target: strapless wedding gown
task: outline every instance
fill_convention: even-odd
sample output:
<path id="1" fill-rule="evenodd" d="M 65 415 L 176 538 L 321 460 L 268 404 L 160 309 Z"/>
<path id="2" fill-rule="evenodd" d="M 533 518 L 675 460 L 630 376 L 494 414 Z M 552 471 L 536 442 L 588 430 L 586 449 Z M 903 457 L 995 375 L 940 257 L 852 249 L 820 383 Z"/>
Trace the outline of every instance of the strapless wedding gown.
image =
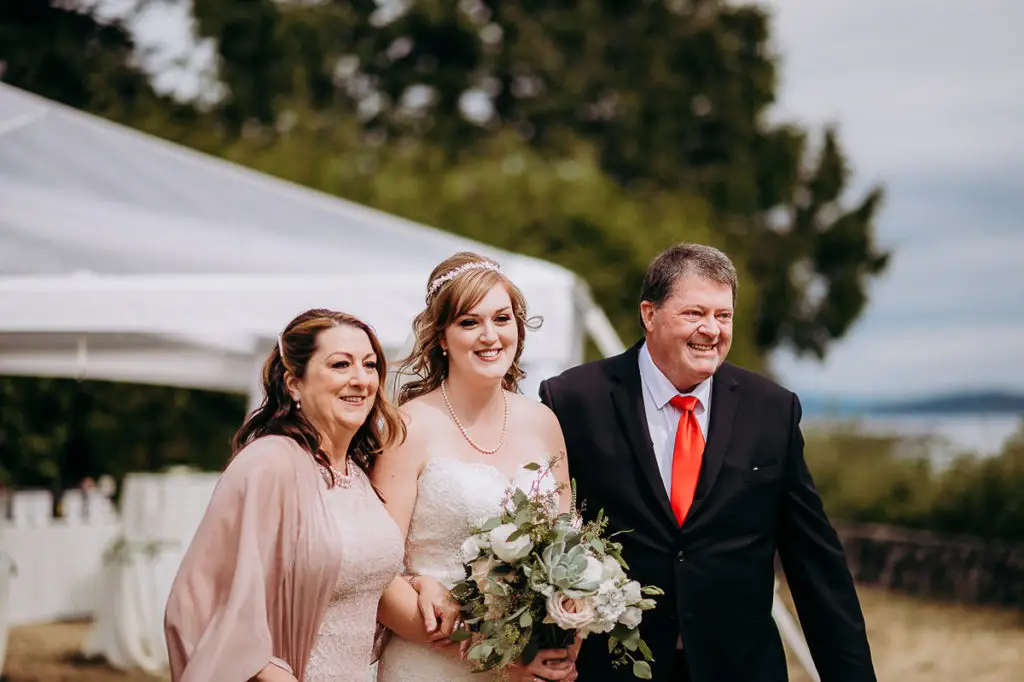
<path id="1" fill-rule="evenodd" d="M 444 457 L 432 459 L 423 470 L 418 481 L 418 494 L 406 541 L 406 568 L 409 573 L 435 578 L 450 588 L 465 577 L 465 569 L 461 559 L 461 546 L 469 536 L 469 527 L 499 513 L 501 502 L 507 488 L 514 484 L 528 492 L 541 473 L 521 468 L 511 480 L 500 470 L 484 462 L 466 462 Z M 378 682 L 487 682 L 495 677 L 489 673 L 471 673 L 471 665 L 439 652 L 393 635 L 383 652 L 378 669 Z M 540 482 L 546 490 L 556 487 L 549 473 Z M 547 458 L 540 458 L 536 463 L 547 466 Z"/>

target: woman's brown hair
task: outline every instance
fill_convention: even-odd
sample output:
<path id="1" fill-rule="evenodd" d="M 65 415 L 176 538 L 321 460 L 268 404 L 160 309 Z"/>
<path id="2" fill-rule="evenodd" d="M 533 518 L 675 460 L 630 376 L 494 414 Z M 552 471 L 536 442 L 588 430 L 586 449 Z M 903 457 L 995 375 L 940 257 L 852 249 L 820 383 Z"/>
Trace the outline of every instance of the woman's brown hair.
<path id="1" fill-rule="evenodd" d="M 401 386 L 398 401 L 400 405 L 437 389 L 448 374 L 448 357 L 444 354 L 441 342 L 448 327 L 478 304 L 496 284 L 504 286 L 510 298 L 517 327 L 518 343 L 513 361 L 502 381 L 504 390 L 518 392 L 519 383 L 525 376 L 519 361 L 524 348 L 526 331 L 540 326 L 539 318 L 528 319 L 525 299 L 519 289 L 501 271 L 495 261 L 471 252 L 460 252 L 441 262 L 430 274 L 424 310 L 413 321 L 414 343 L 412 351 L 400 364 L 400 373 L 417 377 Z"/>
<path id="2" fill-rule="evenodd" d="M 326 330 L 338 326 L 350 326 L 365 332 L 377 357 L 378 391 L 367 419 L 354 436 L 348 450 L 348 455 L 369 477 L 377 457 L 385 449 L 399 444 L 406 436 L 405 425 L 396 407 L 389 402 L 384 393 L 387 369 L 384 351 L 373 329 L 361 320 L 345 313 L 324 309 L 311 309 L 297 316 L 288 324 L 264 364 L 262 372 L 263 402 L 247 418 L 233 438 L 232 447 L 234 454 L 257 438 L 269 435 L 282 435 L 292 439 L 309 452 L 324 471 L 330 485 L 337 483 L 327 455 L 323 450 L 320 433 L 298 407 L 287 388 L 285 380 L 286 371 L 298 378 L 303 378 L 310 360 L 316 351 L 319 335 Z"/>

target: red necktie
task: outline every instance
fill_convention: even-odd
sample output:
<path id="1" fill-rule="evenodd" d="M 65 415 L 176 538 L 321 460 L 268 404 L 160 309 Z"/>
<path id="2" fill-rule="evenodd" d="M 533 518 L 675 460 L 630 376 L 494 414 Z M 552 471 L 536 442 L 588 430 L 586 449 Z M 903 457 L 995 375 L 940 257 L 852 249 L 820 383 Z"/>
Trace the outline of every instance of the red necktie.
<path id="1" fill-rule="evenodd" d="M 693 410 L 699 401 L 695 396 L 676 396 L 669 400 L 671 404 L 682 412 L 677 427 L 673 455 L 670 502 L 678 522 L 681 526 L 692 503 L 699 476 L 705 439 Z"/>

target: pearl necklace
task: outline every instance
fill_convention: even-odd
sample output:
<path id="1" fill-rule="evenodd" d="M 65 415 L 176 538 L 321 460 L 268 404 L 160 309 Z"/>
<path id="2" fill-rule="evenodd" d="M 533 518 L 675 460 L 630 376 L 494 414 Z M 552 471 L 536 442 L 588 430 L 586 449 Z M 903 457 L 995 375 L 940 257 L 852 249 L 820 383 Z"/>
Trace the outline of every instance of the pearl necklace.
<path id="1" fill-rule="evenodd" d="M 446 406 L 454 422 L 467 442 L 475 449 L 483 454 L 491 455 L 497 452 L 502 446 L 506 437 L 509 414 L 509 407 L 507 397 L 504 390 L 502 388 L 502 396 L 504 404 L 504 413 L 502 429 L 499 441 L 496 447 L 492 449 L 487 449 L 483 448 L 473 441 L 461 423 L 449 399 L 446 389 L 446 381 L 442 381 L 441 386 L 441 390 Z"/>

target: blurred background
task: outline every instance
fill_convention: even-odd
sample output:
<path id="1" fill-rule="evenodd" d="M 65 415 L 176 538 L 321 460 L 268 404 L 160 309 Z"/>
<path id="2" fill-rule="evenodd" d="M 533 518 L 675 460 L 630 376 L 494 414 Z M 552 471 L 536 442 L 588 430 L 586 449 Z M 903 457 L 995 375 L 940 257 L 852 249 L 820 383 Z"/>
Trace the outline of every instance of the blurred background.
<path id="1" fill-rule="evenodd" d="M 635 0 L 0 0 L 0 669 L 7 680 L 150 680 L 163 675 L 162 597 L 255 390 L 256 368 L 291 315 L 315 304 L 347 309 L 376 325 L 390 354 L 401 355 L 432 265 L 463 247 L 484 251 L 504 262 L 546 324 L 528 343 L 529 387 L 572 364 L 609 354 L 637 339 L 636 298 L 642 274 L 652 256 L 674 242 L 692 239 L 724 248 L 742 271 L 732 361 L 773 377 L 801 395 L 810 469 L 844 541 L 862 597 L 880 680 L 1018 680 L 1024 665 L 1024 235 L 1024 49 L 1016 39 L 1024 6 L 1011 0 L 946 2 Z M 795 637 L 790 651 L 792 680 L 810 680 Z"/>

